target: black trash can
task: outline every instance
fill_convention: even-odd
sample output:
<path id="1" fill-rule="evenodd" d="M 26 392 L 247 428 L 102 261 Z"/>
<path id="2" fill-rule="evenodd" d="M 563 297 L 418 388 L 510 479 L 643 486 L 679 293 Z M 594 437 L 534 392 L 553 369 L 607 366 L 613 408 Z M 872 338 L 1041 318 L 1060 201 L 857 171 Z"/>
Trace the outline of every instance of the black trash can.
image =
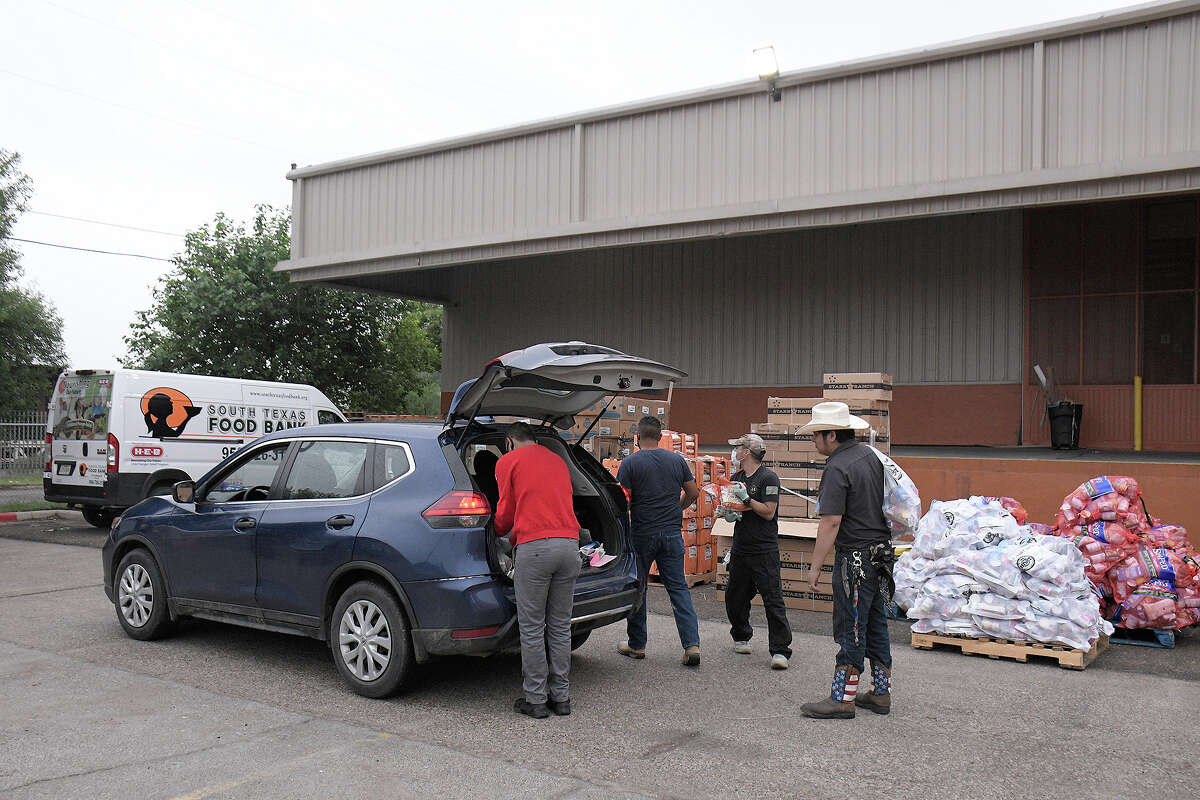
<path id="1" fill-rule="evenodd" d="M 1053 449 L 1078 449 L 1083 405 L 1066 401 L 1062 401 L 1056 405 L 1047 407 L 1050 426 L 1050 433 L 1051 445 Z"/>

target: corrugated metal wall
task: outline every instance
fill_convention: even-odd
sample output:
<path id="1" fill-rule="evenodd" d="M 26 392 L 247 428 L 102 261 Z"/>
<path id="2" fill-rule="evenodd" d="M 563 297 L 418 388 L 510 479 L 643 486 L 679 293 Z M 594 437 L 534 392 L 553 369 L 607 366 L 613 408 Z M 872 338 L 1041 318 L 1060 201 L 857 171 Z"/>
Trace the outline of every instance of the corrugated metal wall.
<path id="1" fill-rule="evenodd" d="M 350 286 L 363 276 L 428 266 L 729 233 L 850 223 L 854 221 L 1050 202 L 1062 198 L 1116 197 L 1152 191 L 1159 182 L 1180 190 L 1200 182 L 1200 15 L 1194 5 L 1119 13 L 1126 24 L 1070 35 L 1009 37 L 863 68 L 781 78 L 780 103 L 754 84 L 688 102 L 648 104 L 611 116 L 587 115 L 449 146 L 296 171 L 294 259 L 281 265 L 302 280 L 336 280 Z"/>
<path id="2" fill-rule="evenodd" d="M 1046 167 L 1121 162 L 1200 149 L 1200 13 L 1045 43 Z"/>
<path id="3" fill-rule="evenodd" d="M 309 178 L 303 182 L 302 214 L 295 221 L 303 231 L 303 253 L 332 253 L 396 248 L 412 249 L 428 243 L 549 229 L 569 223 L 573 138 L 570 129 L 539 132 L 517 139 L 508 139 Z"/>
<path id="4" fill-rule="evenodd" d="M 1017 172 L 1030 167 L 1028 108 L 1032 79 L 1033 48 L 1027 46 L 785 88 L 778 103 L 763 92 L 588 124 L 584 129 L 584 214 L 589 220 L 650 216 L 673 211 L 825 195 Z"/>
<path id="5" fill-rule="evenodd" d="M 1021 357 L 1021 222 L 1019 212 L 1005 211 L 673 244 L 618 248 L 454 268 L 451 291 L 457 301 L 446 308 L 443 384 L 446 388 L 477 374 L 488 359 L 531 342 L 582 339 L 665 360 L 689 371 L 688 386 L 787 386 L 820 384 L 823 372 L 889 370 L 900 383 L 998 383 L 1019 381 Z"/>

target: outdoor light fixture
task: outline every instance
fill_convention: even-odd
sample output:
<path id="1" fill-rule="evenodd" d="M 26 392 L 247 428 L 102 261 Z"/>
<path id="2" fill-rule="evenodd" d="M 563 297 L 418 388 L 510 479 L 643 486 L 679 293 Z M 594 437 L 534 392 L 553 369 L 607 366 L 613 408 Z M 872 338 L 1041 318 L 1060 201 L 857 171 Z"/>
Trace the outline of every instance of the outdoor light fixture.
<path id="1" fill-rule="evenodd" d="M 767 45 L 753 49 L 752 54 L 757 74 L 760 79 L 768 81 L 768 91 L 773 101 L 778 102 L 781 98 L 781 93 L 776 84 L 779 73 L 777 58 L 773 45 Z"/>

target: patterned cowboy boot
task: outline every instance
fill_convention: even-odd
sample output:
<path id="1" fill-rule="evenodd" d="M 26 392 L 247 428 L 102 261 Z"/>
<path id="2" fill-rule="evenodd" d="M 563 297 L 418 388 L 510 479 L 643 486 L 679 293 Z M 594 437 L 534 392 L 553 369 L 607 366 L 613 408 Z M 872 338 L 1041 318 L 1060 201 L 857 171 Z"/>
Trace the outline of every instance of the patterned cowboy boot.
<path id="1" fill-rule="evenodd" d="M 886 715 L 890 713 L 891 703 L 891 669 L 883 666 L 872 660 L 871 665 L 872 689 L 869 693 L 859 693 L 855 699 L 855 705 L 867 709 L 877 714 Z"/>
<path id="2" fill-rule="evenodd" d="M 801 708 L 802 714 L 808 717 L 822 719 L 852 719 L 855 715 L 855 706 L 859 677 L 859 670 L 850 665 L 841 665 L 835 668 L 830 697 L 819 702 L 803 704 Z"/>

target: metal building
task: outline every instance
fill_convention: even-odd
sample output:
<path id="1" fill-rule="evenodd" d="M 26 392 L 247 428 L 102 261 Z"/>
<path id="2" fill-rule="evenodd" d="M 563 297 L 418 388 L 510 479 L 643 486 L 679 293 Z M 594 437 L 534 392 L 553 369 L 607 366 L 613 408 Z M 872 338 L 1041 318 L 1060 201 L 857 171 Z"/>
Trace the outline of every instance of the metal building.
<path id="1" fill-rule="evenodd" d="M 1084 403 L 1083 444 L 1127 449 L 1133 442 L 1133 378 L 1145 376 L 1144 439 L 1147 449 L 1200 450 L 1200 312 L 1200 2 L 1163 2 L 924 49 L 744 82 L 415 147 L 293 170 L 293 258 L 279 265 L 293 280 L 375 290 L 445 303 L 444 391 L 477 373 L 488 358 L 535 341 L 580 338 L 679 364 L 691 377 L 674 395 L 672 424 L 714 442 L 762 417 L 765 398 L 784 389 L 817 394 L 822 372 L 888 370 L 894 375 L 893 440 L 899 444 L 1031 444 L 1049 438 L 1030 366 L 1050 366 L 1067 396 Z"/>

